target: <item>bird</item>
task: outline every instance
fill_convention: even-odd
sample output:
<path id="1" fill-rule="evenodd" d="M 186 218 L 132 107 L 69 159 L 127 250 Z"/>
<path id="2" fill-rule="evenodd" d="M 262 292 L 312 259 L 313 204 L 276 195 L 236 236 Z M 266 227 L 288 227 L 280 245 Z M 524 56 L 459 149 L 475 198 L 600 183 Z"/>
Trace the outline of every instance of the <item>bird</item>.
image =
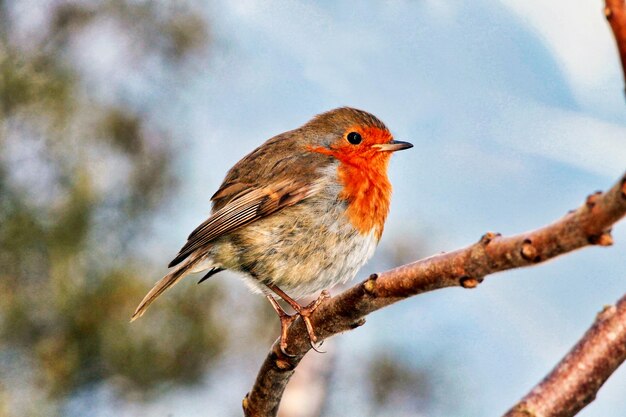
<path id="1" fill-rule="evenodd" d="M 187 241 L 169 264 L 170 272 L 157 282 L 139 304 L 132 316 L 131 322 L 142 316 L 150 304 L 165 291 L 189 274 L 204 272 L 199 284 L 217 273 L 226 270 L 238 272 L 253 291 L 265 295 L 278 315 L 281 323 L 280 348 L 286 355 L 286 334 L 289 326 L 299 315 L 305 323 L 311 345 L 314 349 L 318 339 L 310 319 L 311 314 L 329 295 L 327 290 L 333 286 L 351 280 L 372 255 L 381 237 L 389 211 L 392 187 L 387 174 L 390 157 L 393 152 L 413 147 L 412 143 L 396 140 L 383 122 L 371 113 L 350 107 L 341 107 L 317 115 L 300 127 L 274 136 L 237 162 L 227 173 L 221 185 L 211 198 L 212 208 L 210 216 L 189 235 Z M 316 300 L 304 307 L 295 300 L 319 292 Z M 296 311 L 291 316 L 285 312 L 278 302 L 279 297 Z"/>

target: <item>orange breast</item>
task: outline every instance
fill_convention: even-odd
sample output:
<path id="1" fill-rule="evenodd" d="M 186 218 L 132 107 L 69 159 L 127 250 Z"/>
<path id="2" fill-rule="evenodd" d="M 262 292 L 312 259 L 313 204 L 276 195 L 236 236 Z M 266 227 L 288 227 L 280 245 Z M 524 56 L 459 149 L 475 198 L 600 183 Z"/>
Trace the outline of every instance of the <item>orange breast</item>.
<path id="1" fill-rule="evenodd" d="M 367 163 L 357 160 L 347 163 L 342 161 L 338 168 L 338 175 L 343 187 L 340 197 L 348 201 L 347 215 L 353 226 L 363 234 L 369 234 L 373 229 L 378 240 L 381 236 L 390 205 L 391 192 L 392 188 L 386 173 L 387 169 L 388 158 L 377 158 Z"/>

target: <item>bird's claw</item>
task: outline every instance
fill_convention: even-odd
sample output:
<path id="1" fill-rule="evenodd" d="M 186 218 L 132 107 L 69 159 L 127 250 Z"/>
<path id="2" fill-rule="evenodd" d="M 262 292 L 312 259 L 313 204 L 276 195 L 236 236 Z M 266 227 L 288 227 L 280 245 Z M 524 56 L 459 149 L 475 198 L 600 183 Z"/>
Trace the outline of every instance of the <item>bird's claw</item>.
<path id="1" fill-rule="evenodd" d="M 322 345 L 323 341 L 317 345 L 318 338 L 315 334 L 314 328 L 311 322 L 310 317 L 314 312 L 326 299 L 330 298 L 328 291 L 323 290 L 318 298 L 306 306 L 301 306 L 296 303 L 292 304 L 292 306 L 296 312 L 295 314 L 291 315 L 286 314 L 283 310 L 277 307 L 277 303 L 272 299 L 270 299 L 278 314 L 281 322 L 281 333 L 279 346 L 281 351 L 285 356 L 294 357 L 295 355 L 290 354 L 286 351 L 287 345 L 287 331 L 289 327 L 298 316 L 300 316 L 305 324 L 311 348 L 318 353 L 326 353 L 317 348 Z"/>
<path id="2" fill-rule="evenodd" d="M 310 345 L 312 349 L 318 353 L 326 353 L 326 351 L 321 351 L 323 350 L 318 349 L 318 347 L 321 347 L 323 343 L 323 341 L 319 342 L 320 343 L 316 346 L 314 341 L 313 341 L 310 339 L 309 338 Z"/>
<path id="3" fill-rule="evenodd" d="M 310 345 L 313 350 L 319 353 L 327 353 L 324 351 L 322 351 L 317 348 L 316 344 L 318 340 L 317 336 L 315 334 L 314 328 L 311 322 L 310 317 L 313 313 L 326 299 L 331 298 L 327 290 L 323 290 L 318 298 L 306 306 L 301 308 L 297 312 L 302 318 L 305 324 L 309 338 Z M 321 347 L 323 340 L 319 345 Z"/>
<path id="4" fill-rule="evenodd" d="M 281 308 L 280 310 L 276 310 L 279 316 L 280 321 L 281 325 L 281 332 L 279 346 L 281 351 L 285 356 L 290 357 L 295 357 L 295 355 L 290 354 L 286 351 L 287 345 L 287 333 L 288 329 L 293 322 L 297 318 L 297 314 L 291 315 L 286 314 Z"/>

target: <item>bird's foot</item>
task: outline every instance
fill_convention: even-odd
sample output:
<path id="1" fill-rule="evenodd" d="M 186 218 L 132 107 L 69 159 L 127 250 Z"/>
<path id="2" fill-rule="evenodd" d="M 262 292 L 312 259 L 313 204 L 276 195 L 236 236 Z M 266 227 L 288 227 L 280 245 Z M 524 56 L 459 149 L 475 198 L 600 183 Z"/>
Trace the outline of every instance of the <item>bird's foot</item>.
<path id="1" fill-rule="evenodd" d="M 306 326 L 310 344 L 312 349 L 319 353 L 326 353 L 318 349 L 316 345 L 318 339 L 315 333 L 314 328 L 311 322 L 310 317 L 313 313 L 326 299 L 331 298 L 327 290 L 323 290 L 318 298 L 306 306 L 297 306 L 300 308 L 296 310 L 298 315 L 300 315 Z M 322 344 L 320 341 L 320 346 Z"/>
<path id="2" fill-rule="evenodd" d="M 312 349 L 319 353 L 326 353 L 319 350 L 316 344 L 318 340 L 313 327 L 310 317 L 314 312 L 324 301 L 330 297 L 328 291 L 324 290 L 317 299 L 306 306 L 302 306 L 293 300 L 280 297 L 286 300 L 297 313 L 289 315 L 284 311 L 273 297 L 268 295 L 267 297 L 279 317 L 281 324 L 281 333 L 279 346 L 282 353 L 290 357 L 295 356 L 290 354 L 286 351 L 287 345 L 287 332 L 289 327 L 299 315 L 305 324 L 310 344 Z"/>

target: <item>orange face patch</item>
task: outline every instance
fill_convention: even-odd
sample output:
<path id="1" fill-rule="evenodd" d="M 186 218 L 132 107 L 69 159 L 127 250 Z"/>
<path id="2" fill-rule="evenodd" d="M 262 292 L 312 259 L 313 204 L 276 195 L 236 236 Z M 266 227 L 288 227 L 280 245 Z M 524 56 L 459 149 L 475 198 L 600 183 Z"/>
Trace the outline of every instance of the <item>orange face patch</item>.
<path id="1" fill-rule="evenodd" d="M 389 208 L 392 188 L 387 176 L 387 169 L 390 156 L 390 152 L 381 152 L 371 145 L 387 143 L 392 140 L 392 135 L 386 130 L 375 127 L 362 127 L 356 126 L 347 130 L 342 140 L 329 148 L 317 147 L 308 150 L 332 156 L 341 162 L 337 171 L 338 179 L 343 186 L 340 197 L 348 202 L 348 208 L 346 214 L 352 225 L 363 234 L 367 234 L 374 230 L 376 237 L 380 240 Z M 345 137 L 351 132 L 358 132 L 362 138 L 361 143 L 355 145 L 348 142 Z"/>

